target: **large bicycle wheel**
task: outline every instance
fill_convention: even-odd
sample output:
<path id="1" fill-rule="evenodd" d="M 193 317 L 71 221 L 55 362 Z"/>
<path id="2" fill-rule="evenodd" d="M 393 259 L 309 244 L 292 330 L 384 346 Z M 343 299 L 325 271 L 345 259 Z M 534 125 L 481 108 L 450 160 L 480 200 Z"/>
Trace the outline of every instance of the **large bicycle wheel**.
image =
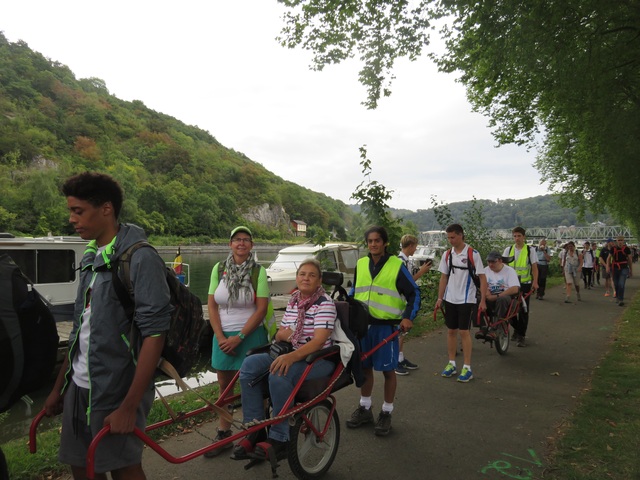
<path id="1" fill-rule="evenodd" d="M 307 410 L 299 419 L 291 429 L 288 453 L 288 461 L 291 469 L 297 478 L 303 480 L 319 478 L 327 472 L 334 460 L 338 449 L 340 433 L 340 424 L 337 411 L 332 412 L 332 402 L 325 400 Z M 322 433 L 328 425 L 324 437 L 320 438 L 315 432 Z M 310 422 L 313 428 L 308 424 L 306 420 Z"/>
<path id="2" fill-rule="evenodd" d="M 499 324 L 496 328 L 495 334 L 496 336 L 495 343 L 496 351 L 501 355 L 505 355 L 509 348 L 510 343 L 509 328 L 509 322 L 505 321 Z"/>

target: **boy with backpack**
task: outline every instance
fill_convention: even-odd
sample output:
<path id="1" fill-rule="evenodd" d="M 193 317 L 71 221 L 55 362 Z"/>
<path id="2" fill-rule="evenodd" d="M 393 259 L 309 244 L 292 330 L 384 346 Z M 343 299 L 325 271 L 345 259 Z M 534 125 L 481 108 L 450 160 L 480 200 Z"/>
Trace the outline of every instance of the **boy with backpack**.
<path id="1" fill-rule="evenodd" d="M 592 251 L 590 241 L 585 241 L 583 248 L 583 256 L 582 275 L 585 289 L 591 289 L 593 285 L 593 275 L 594 269 L 596 265 L 596 258 L 594 252 Z"/>
<path id="2" fill-rule="evenodd" d="M 528 325 L 530 303 L 529 292 L 538 290 L 538 257 L 535 249 L 531 248 L 525 243 L 526 237 L 525 229 L 521 227 L 515 227 L 512 231 L 512 235 L 515 243 L 504 250 L 503 257 L 513 257 L 513 261 L 507 264 L 515 269 L 521 284 L 521 292 L 525 298 L 526 308 L 520 308 L 517 319 L 512 320 L 514 331 L 512 339 L 517 341 L 517 347 L 525 347 L 526 343 L 525 339 Z"/>
<path id="3" fill-rule="evenodd" d="M 442 256 L 438 269 L 441 273 L 436 309 L 440 308 L 444 302 L 445 312 L 445 322 L 448 329 L 447 340 L 447 347 L 449 362 L 441 373 L 442 377 L 449 378 L 457 375 L 457 368 L 455 359 L 457 347 L 457 337 L 459 332 L 461 338 L 464 357 L 463 367 L 457 381 L 465 383 L 473 379 L 471 364 L 472 343 L 470 333 L 471 324 L 477 314 L 476 305 L 483 312 L 486 308 L 485 300 L 487 288 L 486 278 L 480 254 L 464 242 L 464 234 L 463 227 L 458 224 L 453 224 L 446 227 L 447 238 L 452 248 Z"/>
<path id="4" fill-rule="evenodd" d="M 608 258 L 608 265 L 613 280 L 616 302 L 619 306 L 624 306 L 624 296 L 626 279 L 632 276 L 632 254 L 630 248 L 625 244 L 625 240 L 623 236 L 618 236 L 616 244 L 614 245 Z"/>
<path id="5" fill-rule="evenodd" d="M 82 239 L 90 240 L 81 263 L 80 285 L 74 311 L 74 322 L 69 341 L 69 350 L 52 391 L 45 402 L 47 416 L 63 413 L 59 461 L 70 465 L 74 479 L 86 478 L 86 453 L 92 439 L 106 425 L 110 425 L 112 435 L 107 435 L 101 442 L 95 457 L 96 478 L 105 479 L 110 471 L 113 479 L 145 479 L 141 464 L 142 442 L 131 433 L 136 426 L 144 431 L 148 413 L 154 397 L 153 379 L 165 341 L 173 309 L 163 261 L 153 248 L 142 248 L 130 259 L 130 277 L 135 299 L 133 324 L 114 291 L 112 269 L 117 267 L 121 255 L 133 245 L 147 239 L 142 229 L 132 224 L 120 224 L 118 220 L 123 201 L 123 193 L 119 184 L 108 175 L 86 172 L 69 178 L 62 187 L 70 214 L 69 221 Z"/>

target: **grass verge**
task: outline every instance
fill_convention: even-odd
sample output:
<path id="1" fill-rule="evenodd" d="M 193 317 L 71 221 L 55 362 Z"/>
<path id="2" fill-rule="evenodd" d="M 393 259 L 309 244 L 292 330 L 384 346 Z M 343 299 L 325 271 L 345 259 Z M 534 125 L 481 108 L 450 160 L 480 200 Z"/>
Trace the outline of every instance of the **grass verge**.
<path id="1" fill-rule="evenodd" d="M 37 451 L 34 455 L 29 453 L 27 437 L 11 441 L 1 446 L 7 460 L 9 472 L 9 478 L 13 480 L 52 480 L 61 477 L 69 472 L 69 467 L 58 462 L 57 457 L 59 445 L 60 428 L 59 424 L 50 429 L 43 431 L 37 435 Z M 197 428 L 204 423 L 211 421 L 215 417 L 211 412 L 168 426 L 157 429 L 148 434 L 157 441 L 168 436 L 190 432 Z M 204 406 L 204 401 L 192 392 L 175 394 L 167 398 L 168 403 L 176 413 L 193 411 Z M 156 400 L 153 404 L 148 417 L 148 424 L 152 424 L 170 417 L 160 401 Z M 209 384 L 198 389 L 199 393 L 206 398 L 215 400 L 218 396 L 218 384 Z"/>
<path id="2" fill-rule="evenodd" d="M 564 480 L 640 479 L 640 457 L 638 453 L 638 440 L 640 436 L 640 337 L 640 294 L 633 301 L 626 310 L 617 327 L 610 350 L 593 374 L 591 387 L 581 398 L 577 409 L 563 426 L 548 462 L 550 466 L 545 473 L 544 479 Z"/>

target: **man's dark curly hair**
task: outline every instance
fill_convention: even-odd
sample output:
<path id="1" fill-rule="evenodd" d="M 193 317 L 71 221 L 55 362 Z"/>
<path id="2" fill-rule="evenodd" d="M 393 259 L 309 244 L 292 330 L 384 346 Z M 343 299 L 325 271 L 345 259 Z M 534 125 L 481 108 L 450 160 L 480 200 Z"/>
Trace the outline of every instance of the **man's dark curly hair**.
<path id="1" fill-rule="evenodd" d="M 118 218 L 123 204 L 123 192 L 121 187 L 118 182 L 109 175 L 95 172 L 84 172 L 69 178 L 63 185 L 61 190 L 66 197 L 74 197 L 86 201 L 96 208 L 107 202 L 112 203 L 116 218 Z"/>

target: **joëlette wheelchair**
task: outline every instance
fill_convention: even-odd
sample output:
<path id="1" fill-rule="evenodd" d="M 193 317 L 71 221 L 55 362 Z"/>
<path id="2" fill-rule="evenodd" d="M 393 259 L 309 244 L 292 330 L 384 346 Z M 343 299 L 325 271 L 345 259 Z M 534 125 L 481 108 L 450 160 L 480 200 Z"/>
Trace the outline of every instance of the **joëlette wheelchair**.
<path id="1" fill-rule="evenodd" d="M 172 418 L 147 426 L 144 432 L 136 427 L 132 434 L 170 463 L 182 464 L 210 451 L 269 429 L 274 424 L 286 421 L 290 426 L 290 440 L 287 450 L 282 458 L 270 459 L 272 476 L 277 477 L 278 461 L 286 457 L 293 473 L 300 479 L 316 479 L 325 474 L 332 464 L 337 453 L 340 436 L 340 425 L 334 393 L 343 388 L 354 383 L 353 362 L 360 362 L 372 355 L 379 348 L 399 334 L 397 330 L 369 351 L 361 353 L 357 347 L 346 367 L 340 359 L 340 346 L 334 345 L 311 354 L 305 359 L 307 366 L 300 380 L 280 411 L 261 421 L 256 421 L 245 424 L 233 419 L 227 407 L 239 404 L 241 394 L 233 393 L 239 378 L 239 371 L 230 384 L 219 396 L 217 400 L 191 412 L 181 413 Z M 225 415 L 239 431 L 226 438 L 210 443 L 190 453 L 180 456 L 173 456 L 146 434 L 154 430 L 208 412 Z M 341 287 L 343 280 L 343 273 L 323 272 L 323 283 L 334 287 L 333 296 L 341 325 L 354 344 L 358 344 L 359 337 L 366 331 L 366 325 L 350 325 L 350 321 L 353 299 L 347 299 L 345 290 Z M 86 470 L 88 478 L 94 478 L 95 470 L 94 460 L 97 447 L 105 436 L 110 434 L 110 426 L 105 426 L 94 438 L 87 452 Z M 328 377 L 306 380 L 313 364 L 320 359 L 328 359 L 336 364 L 333 374 Z M 44 409 L 34 419 L 30 428 L 29 445 L 31 453 L 36 452 L 36 432 L 38 425 L 45 415 Z M 268 411 L 270 413 L 270 402 L 266 375 L 264 392 Z M 248 352 L 248 355 L 268 351 L 271 345 L 266 345 Z M 244 468 L 248 469 L 265 460 L 250 459 Z M 352 333 L 360 331 L 360 336 Z"/>

